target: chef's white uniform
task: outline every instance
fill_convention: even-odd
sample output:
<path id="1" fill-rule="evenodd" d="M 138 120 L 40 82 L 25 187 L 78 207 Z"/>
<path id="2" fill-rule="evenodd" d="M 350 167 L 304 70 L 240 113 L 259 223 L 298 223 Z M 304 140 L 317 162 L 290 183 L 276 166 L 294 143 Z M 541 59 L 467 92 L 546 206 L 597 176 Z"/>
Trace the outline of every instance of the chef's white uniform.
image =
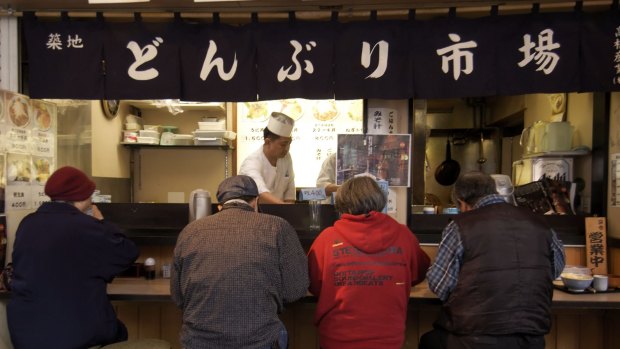
<path id="1" fill-rule="evenodd" d="M 278 158 L 275 168 L 268 160 L 263 151 L 263 146 L 262 146 L 243 160 L 238 175 L 246 175 L 252 177 L 257 185 L 259 193 L 269 192 L 282 200 L 288 200 L 295 201 L 296 195 L 292 159 L 289 152 L 284 158 Z"/>
<path id="2" fill-rule="evenodd" d="M 316 186 L 320 188 L 324 188 L 331 184 L 336 184 L 336 153 L 332 153 L 328 158 L 324 160 L 316 182 Z M 332 197 L 330 194 L 326 199 L 321 202 L 324 204 L 333 204 Z"/>

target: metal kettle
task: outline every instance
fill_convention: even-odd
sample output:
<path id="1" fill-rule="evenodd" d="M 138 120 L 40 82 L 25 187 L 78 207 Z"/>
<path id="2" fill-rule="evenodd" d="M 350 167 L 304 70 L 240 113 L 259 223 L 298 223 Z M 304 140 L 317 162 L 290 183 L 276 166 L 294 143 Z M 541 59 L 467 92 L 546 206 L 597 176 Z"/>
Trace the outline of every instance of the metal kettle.
<path id="1" fill-rule="evenodd" d="M 190 222 L 194 221 L 211 214 L 211 196 L 209 192 L 205 190 L 201 189 L 196 189 L 190 193 L 189 200 L 189 220 Z"/>

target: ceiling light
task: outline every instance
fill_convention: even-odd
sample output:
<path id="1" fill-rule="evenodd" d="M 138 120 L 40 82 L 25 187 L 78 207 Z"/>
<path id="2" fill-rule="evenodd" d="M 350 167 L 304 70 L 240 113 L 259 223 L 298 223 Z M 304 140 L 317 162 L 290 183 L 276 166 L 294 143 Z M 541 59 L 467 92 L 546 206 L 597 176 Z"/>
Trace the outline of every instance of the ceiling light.
<path id="1" fill-rule="evenodd" d="M 129 3 L 149 2 L 151 0 L 88 0 L 88 3 L 91 4 L 110 4 Z"/>

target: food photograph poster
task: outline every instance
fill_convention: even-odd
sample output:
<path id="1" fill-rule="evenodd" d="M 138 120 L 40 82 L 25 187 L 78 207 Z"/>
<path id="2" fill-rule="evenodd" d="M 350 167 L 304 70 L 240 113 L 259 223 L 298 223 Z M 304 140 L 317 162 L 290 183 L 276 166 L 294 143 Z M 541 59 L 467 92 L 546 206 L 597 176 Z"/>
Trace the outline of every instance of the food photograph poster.
<path id="1" fill-rule="evenodd" d="M 319 100 L 289 99 L 283 100 L 237 103 L 237 155 L 239 160 L 237 164 L 238 168 L 245 158 L 263 145 L 263 131 L 272 112 L 282 112 L 295 120 L 290 151 L 293 162 L 296 186 L 308 188 L 316 186 L 316 181 L 323 162 L 329 155 L 337 152 L 337 134 L 363 134 L 363 100 Z"/>
<path id="2" fill-rule="evenodd" d="M 57 110 L 55 104 L 39 100 L 33 100 L 23 95 L 0 90 L 0 151 L 1 159 L 0 184 L 4 211 L 14 210 L 35 209 L 49 199 L 44 193 L 44 186 L 49 176 L 53 171 L 55 163 L 56 141 L 55 137 Z"/>
<path id="3" fill-rule="evenodd" d="M 375 134 L 373 135 L 338 135 L 337 170 L 337 184 L 341 184 L 348 179 L 363 174 L 369 174 L 379 179 L 388 181 L 389 186 L 398 186 L 407 187 L 411 184 L 409 179 L 411 139 L 411 134 Z"/>

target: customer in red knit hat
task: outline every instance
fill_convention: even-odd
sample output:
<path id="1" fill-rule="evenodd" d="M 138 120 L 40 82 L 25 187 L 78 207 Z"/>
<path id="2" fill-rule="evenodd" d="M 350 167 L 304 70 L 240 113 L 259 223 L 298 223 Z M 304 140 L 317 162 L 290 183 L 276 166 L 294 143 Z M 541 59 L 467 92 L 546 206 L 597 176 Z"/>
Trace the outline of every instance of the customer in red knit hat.
<path id="1" fill-rule="evenodd" d="M 51 202 L 45 202 L 35 212 L 27 215 L 18 226 L 12 255 L 13 267 L 12 294 L 7 307 L 8 324 L 12 342 L 15 348 L 85 348 L 127 340 L 127 330 L 124 324 L 118 320 L 107 295 L 106 286 L 115 276 L 129 267 L 138 256 L 138 250 L 133 242 L 125 237 L 119 228 L 105 221 L 102 214 L 91 201 L 91 196 L 95 189 L 95 183 L 76 167 L 61 167 L 50 176 L 45 186 L 45 193 L 51 198 Z"/>

